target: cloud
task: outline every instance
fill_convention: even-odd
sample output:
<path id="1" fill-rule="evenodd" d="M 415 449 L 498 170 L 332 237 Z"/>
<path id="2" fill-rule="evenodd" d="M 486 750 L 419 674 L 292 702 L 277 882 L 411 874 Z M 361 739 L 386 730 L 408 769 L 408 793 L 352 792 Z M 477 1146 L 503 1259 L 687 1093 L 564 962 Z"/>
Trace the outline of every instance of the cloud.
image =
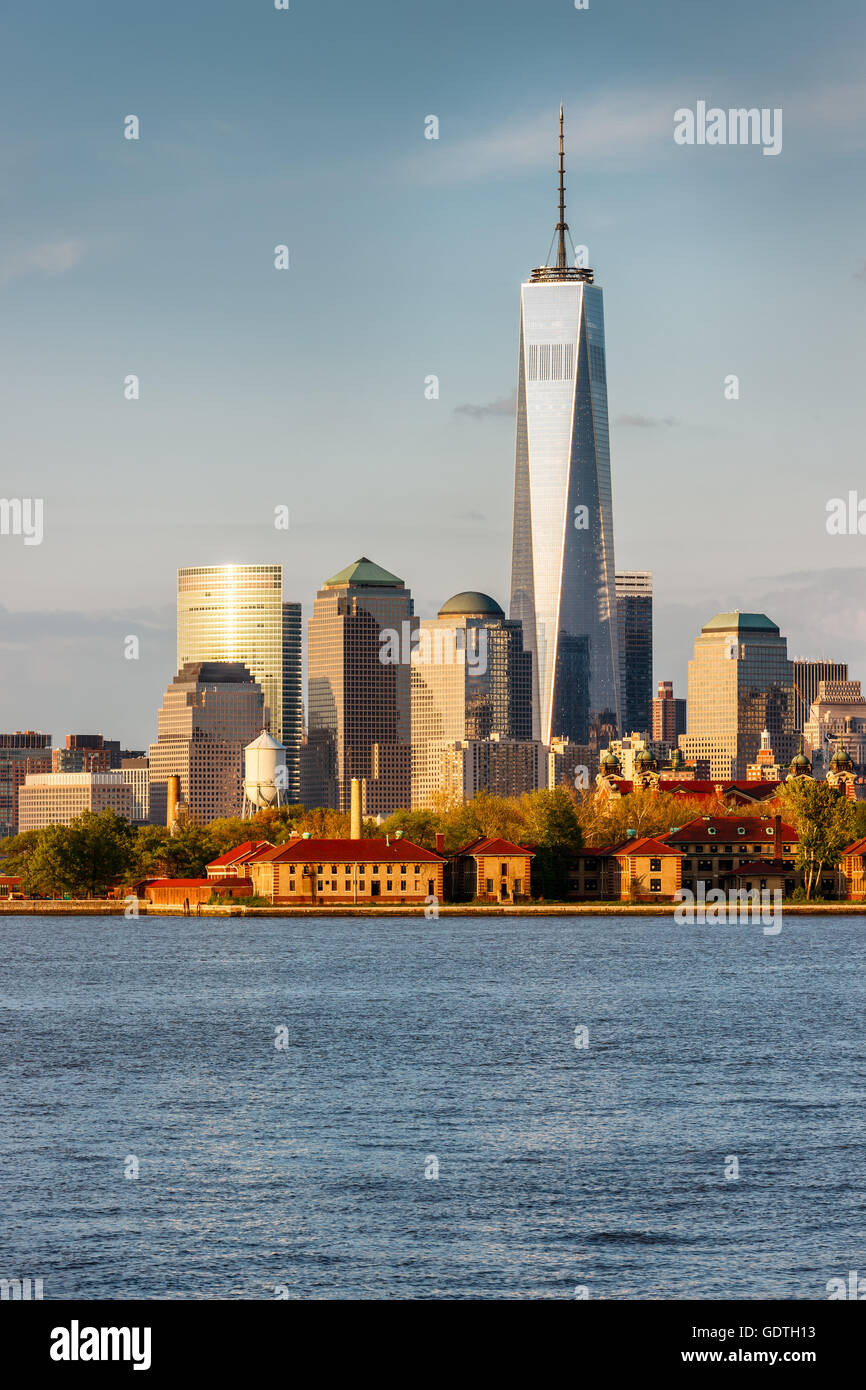
<path id="1" fill-rule="evenodd" d="M 513 417 L 516 410 L 516 388 L 510 396 L 495 400 L 486 404 L 473 404 L 469 403 L 460 405 L 454 408 L 454 414 L 463 414 L 478 419 L 493 416 L 506 416 Z"/>
<path id="2" fill-rule="evenodd" d="M 0 282 L 5 283 L 33 274 L 55 276 L 64 274 L 79 264 L 84 254 L 84 248 L 81 242 L 71 240 L 47 243 L 0 257 Z"/>
<path id="3" fill-rule="evenodd" d="M 622 426 L 639 428 L 676 427 L 680 422 L 674 417 L 653 417 L 640 414 L 626 414 L 617 415 L 615 423 Z"/>
<path id="4" fill-rule="evenodd" d="M 666 150 L 672 141 L 673 111 L 682 104 L 680 90 L 666 92 L 630 88 L 627 92 L 606 94 L 596 99 L 565 100 L 567 171 L 596 166 L 609 167 L 612 161 L 645 162 L 646 153 L 654 147 Z M 433 183 L 475 181 L 481 176 L 517 174 L 525 170 L 538 170 L 553 162 L 558 128 L 558 105 L 554 102 L 547 108 L 502 123 L 482 133 L 461 139 L 443 125 L 442 138 L 409 162 L 409 171 L 421 180 Z"/>

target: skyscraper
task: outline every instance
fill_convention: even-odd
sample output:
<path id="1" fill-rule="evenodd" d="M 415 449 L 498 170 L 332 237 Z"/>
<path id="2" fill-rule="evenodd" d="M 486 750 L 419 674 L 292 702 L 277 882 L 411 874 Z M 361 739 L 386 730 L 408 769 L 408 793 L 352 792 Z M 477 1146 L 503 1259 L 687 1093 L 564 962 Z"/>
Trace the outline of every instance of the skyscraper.
<path id="1" fill-rule="evenodd" d="M 787 641 L 766 614 L 736 612 L 719 614 L 701 628 L 688 669 L 688 733 L 680 738 L 680 747 L 686 758 L 710 758 L 710 778 L 747 779 L 747 765 L 755 763 L 764 729 L 780 765 L 789 764 L 796 750 L 794 695 L 791 664 L 787 655 Z"/>
<path id="2" fill-rule="evenodd" d="M 215 818 L 239 816 L 242 809 L 243 751 L 262 731 L 264 704 L 262 690 L 242 663 L 193 662 L 184 665 L 168 687 L 158 718 L 158 738 L 149 748 L 150 821 L 159 824 L 166 824 L 168 779 L 172 776 L 180 777 L 180 792 L 192 820 L 202 825 Z"/>
<path id="3" fill-rule="evenodd" d="M 648 734 L 651 722 L 653 661 L 653 605 L 652 574 L 647 572 L 616 571 L 617 617 L 622 728 L 624 733 L 637 732 Z"/>
<path id="4" fill-rule="evenodd" d="M 327 580 L 317 596 L 308 629 L 308 682 L 309 752 L 315 751 L 315 757 L 305 758 L 305 767 L 315 774 L 315 785 L 301 788 L 305 804 L 314 805 L 323 790 L 331 792 L 333 809 L 349 811 L 351 779 L 358 778 L 364 783 L 365 813 L 386 815 L 410 805 L 410 629 L 414 626 L 412 597 L 402 580 L 364 557 Z M 390 660 L 394 636 L 400 647 L 400 660 Z"/>
<path id="5" fill-rule="evenodd" d="M 52 772 L 52 735 L 30 730 L 0 735 L 0 839 L 18 833 L 18 802 L 20 789 L 24 784 L 28 774 Z"/>
<path id="6" fill-rule="evenodd" d="M 658 697 L 652 701 L 651 739 L 655 742 L 665 743 L 672 748 L 678 747 L 679 737 L 687 732 L 686 699 L 673 697 L 673 682 L 661 680 L 658 684 Z"/>
<path id="7" fill-rule="evenodd" d="M 563 115 L 560 109 L 559 220 L 555 228 L 556 262 L 535 269 L 522 287 L 518 374 L 513 543 L 510 616 L 522 621 L 525 645 L 534 655 L 534 734 L 548 745 L 556 735 L 587 744 L 593 730 L 619 723 L 617 634 L 615 612 L 615 570 L 609 452 L 603 298 L 589 268 L 567 265 L 564 181 Z"/>
<path id="8" fill-rule="evenodd" d="M 299 750 L 303 726 L 301 655 L 301 609 L 298 603 L 282 602 L 282 565 L 230 565 L 184 568 L 178 570 L 178 606 L 177 657 L 179 669 L 188 662 L 242 662 L 262 688 L 271 733 L 286 747 L 287 801 L 299 800 Z"/>
<path id="9" fill-rule="evenodd" d="M 818 697 L 819 682 L 846 682 L 848 678 L 848 664 L 823 660 L 794 660 L 792 664 L 795 695 L 795 727 L 797 732 L 803 732 L 810 717 L 810 709 L 812 704 Z"/>
<path id="10" fill-rule="evenodd" d="M 532 736 L 532 658 L 524 649 L 521 623 L 507 619 L 500 605 L 487 594 L 467 590 L 452 597 L 442 606 L 436 619 L 421 621 L 415 629 L 411 667 L 412 807 L 430 806 L 445 787 L 444 748 L 460 740 L 501 740 L 500 749 L 512 741 L 530 741 Z M 537 781 L 533 772 L 533 782 L 519 790 L 534 790 Z"/>

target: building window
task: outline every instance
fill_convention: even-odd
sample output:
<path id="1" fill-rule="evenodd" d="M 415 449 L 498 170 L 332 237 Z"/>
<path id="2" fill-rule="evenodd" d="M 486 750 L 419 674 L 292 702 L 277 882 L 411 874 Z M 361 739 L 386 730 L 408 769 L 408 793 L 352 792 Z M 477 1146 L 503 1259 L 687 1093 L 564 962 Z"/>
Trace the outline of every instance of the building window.
<path id="1" fill-rule="evenodd" d="M 493 879 L 488 878 L 486 881 L 486 891 L 491 894 L 494 890 L 494 883 Z"/>
<path id="2" fill-rule="evenodd" d="M 661 878 L 654 878 L 650 880 L 650 892 L 661 892 Z"/>
<path id="3" fill-rule="evenodd" d="M 415 866 L 414 864 L 414 871 L 415 875 L 421 874 L 420 873 L 420 865 L 416 864 Z"/>
<path id="4" fill-rule="evenodd" d="M 522 892 L 522 879 L 516 878 L 513 884 L 513 889 L 515 894 L 518 894 Z"/>
<path id="5" fill-rule="evenodd" d="M 406 880 L 401 880 L 400 884 L 400 888 L 401 892 L 406 892 Z"/>
<path id="6" fill-rule="evenodd" d="M 507 877 L 508 868 L 507 863 L 501 863 L 500 873 L 501 877 Z"/>
<path id="7" fill-rule="evenodd" d="M 661 872 L 661 858 L 651 858 L 650 863 L 650 872 Z"/>
<path id="8" fill-rule="evenodd" d="M 317 880 L 317 891 L 321 892 L 323 888 L 323 884 L 321 880 Z"/>

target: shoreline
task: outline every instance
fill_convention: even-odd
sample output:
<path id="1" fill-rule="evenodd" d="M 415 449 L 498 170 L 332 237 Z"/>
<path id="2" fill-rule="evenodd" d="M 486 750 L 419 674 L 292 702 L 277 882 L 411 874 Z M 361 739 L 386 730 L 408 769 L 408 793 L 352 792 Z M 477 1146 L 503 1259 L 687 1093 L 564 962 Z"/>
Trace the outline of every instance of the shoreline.
<path id="1" fill-rule="evenodd" d="M 201 905 L 201 910 L 185 913 L 181 905 L 155 905 L 141 900 L 136 916 L 127 917 L 127 908 L 123 901 L 104 900 L 58 901 L 0 901 L 0 916 L 110 916 L 132 921 L 142 917 L 237 917 L 334 918 L 351 917 L 394 918 L 417 917 L 423 920 L 428 909 L 423 904 L 387 907 L 367 905 L 339 905 L 315 908 L 303 906 L 244 907 L 238 904 Z M 518 905 L 450 903 L 438 906 L 437 917 L 456 916 L 498 917 L 565 916 L 583 917 L 672 916 L 682 904 L 620 904 L 606 903 L 530 903 Z M 786 915 L 821 915 L 866 916 L 866 903 L 783 903 L 781 911 Z M 761 920 L 758 908 L 754 920 Z"/>

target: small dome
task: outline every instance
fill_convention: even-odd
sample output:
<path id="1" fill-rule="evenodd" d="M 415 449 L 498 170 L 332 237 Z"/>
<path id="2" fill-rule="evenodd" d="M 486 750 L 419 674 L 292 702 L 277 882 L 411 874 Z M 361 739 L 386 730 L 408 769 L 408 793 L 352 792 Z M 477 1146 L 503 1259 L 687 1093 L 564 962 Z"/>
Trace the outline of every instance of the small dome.
<path id="1" fill-rule="evenodd" d="M 682 751 L 677 747 L 673 752 L 671 760 L 671 770 L 682 770 L 685 766 L 685 760 Z"/>
<path id="2" fill-rule="evenodd" d="M 601 768 L 608 772 L 614 772 L 619 773 L 620 769 L 620 763 L 613 751 L 609 749 L 602 755 L 600 762 Z"/>
<path id="3" fill-rule="evenodd" d="M 635 769 L 643 772 L 656 770 L 657 766 L 657 762 L 649 749 L 644 748 L 636 755 L 634 763 Z"/>
<path id="4" fill-rule="evenodd" d="M 803 775 L 811 774 L 811 764 L 804 754 L 800 751 L 792 760 L 790 767 L 791 772 Z"/>
<path id="5" fill-rule="evenodd" d="M 834 754 L 830 764 L 831 768 L 838 771 L 853 769 L 853 763 L 851 757 L 844 748 L 839 747 Z"/>
<path id="6" fill-rule="evenodd" d="M 504 611 L 501 607 L 492 597 L 478 591 L 463 591 L 450 598 L 439 610 L 438 617 L 455 616 L 504 618 Z"/>

